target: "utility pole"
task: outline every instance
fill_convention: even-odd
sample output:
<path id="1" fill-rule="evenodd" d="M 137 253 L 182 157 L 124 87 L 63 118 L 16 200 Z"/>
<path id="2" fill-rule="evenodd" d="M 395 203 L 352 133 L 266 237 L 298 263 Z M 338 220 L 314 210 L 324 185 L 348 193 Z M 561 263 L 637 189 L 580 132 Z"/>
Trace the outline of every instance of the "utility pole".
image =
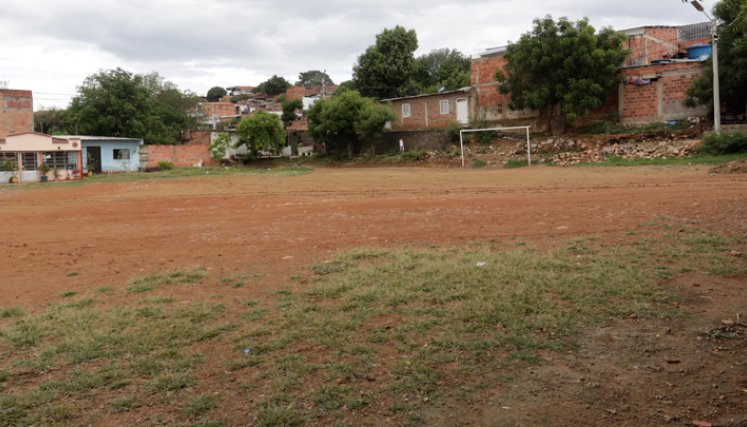
<path id="1" fill-rule="evenodd" d="M 720 92 L 718 60 L 718 36 L 717 32 L 718 28 L 718 22 L 707 13 L 701 3 L 697 0 L 689 0 L 695 9 L 703 13 L 707 18 L 711 24 L 712 52 L 713 76 L 713 85 L 714 131 L 719 134 L 721 130 Z M 687 0 L 683 0 L 685 3 Z"/>

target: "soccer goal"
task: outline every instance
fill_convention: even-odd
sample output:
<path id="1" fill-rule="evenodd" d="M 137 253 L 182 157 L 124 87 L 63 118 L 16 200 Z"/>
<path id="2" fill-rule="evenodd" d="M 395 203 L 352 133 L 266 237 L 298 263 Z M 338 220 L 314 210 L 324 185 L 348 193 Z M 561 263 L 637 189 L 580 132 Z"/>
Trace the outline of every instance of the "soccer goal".
<path id="1" fill-rule="evenodd" d="M 460 130 L 460 141 L 461 155 L 462 167 L 465 168 L 464 143 L 463 136 L 465 133 L 492 132 L 498 132 L 511 131 L 524 130 L 525 132 L 527 148 L 527 157 L 528 165 L 531 165 L 531 148 L 530 133 L 529 128 L 532 126 L 515 126 L 511 127 L 500 127 L 492 128 L 470 129 L 464 129 Z"/>

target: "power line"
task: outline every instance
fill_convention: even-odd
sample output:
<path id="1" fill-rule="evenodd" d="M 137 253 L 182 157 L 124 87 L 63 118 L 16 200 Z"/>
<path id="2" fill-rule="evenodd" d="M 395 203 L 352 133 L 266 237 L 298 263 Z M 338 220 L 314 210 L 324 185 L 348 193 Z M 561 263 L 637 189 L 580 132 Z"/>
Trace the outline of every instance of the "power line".
<path id="1" fill-rule="evenodd" d="M 35 91 L 32 93 L 36 93 L 44 95 L 50 95 L 67 96 L 75 96 L 75 94 L 65 93 L 61 93 L 43 92 Z"/>

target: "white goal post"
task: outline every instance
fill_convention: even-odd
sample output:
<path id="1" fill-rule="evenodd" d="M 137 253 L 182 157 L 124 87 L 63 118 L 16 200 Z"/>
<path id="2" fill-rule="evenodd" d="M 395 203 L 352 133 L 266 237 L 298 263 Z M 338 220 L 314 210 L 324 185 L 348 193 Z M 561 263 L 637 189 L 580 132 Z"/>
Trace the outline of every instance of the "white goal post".
<path id="1" fill-rule="evenodd" d="M 462 167 L 465 167 L 464 145 L 463 138 L 463 133 L 474 133 L 488 131 L 496 131 L 515 130 L 524 129 L 526 133 L 527 155 L 528 165 L 531 165 L 531 145 L 529 128 L 532 126 L 515 126 L 513 127 L 499 127 L 493 128 L 471 129 L 464 129 L 460 130 L 460 141 L 461 155 Z"/>

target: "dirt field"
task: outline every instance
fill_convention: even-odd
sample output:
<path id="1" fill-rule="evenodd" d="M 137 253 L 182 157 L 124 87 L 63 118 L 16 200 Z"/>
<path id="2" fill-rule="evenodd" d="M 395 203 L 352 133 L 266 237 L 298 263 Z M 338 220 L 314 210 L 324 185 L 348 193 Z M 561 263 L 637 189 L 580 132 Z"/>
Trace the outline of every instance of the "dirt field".
<path id="1" fill-rule="evenodd" d="M 705 167 L 568 168 L 542 167 L 507 170 L 470 170 L 418 168 L 318 169 L 301 176 L 251 174 L 93 184 L 61 188 L 54 187 L 28 189 L 0 187 L 0 306 L 42 307 L 72 288 L 82 291 L 128 282 L 131 278 L 171 270 L 204 266 L 212 277 L 225 277 L 240 271 L 252 271 L 263 278 L 240 291 L 250 293 L 287 283 L 290 276 L 308 273 L 311 265 L 351 249 L 430 244 L 442 246 L 516 239 L 542 249 L 552 248 L 573 238 L 593 235 L 605 242 L 621 241 L 630 232 L 645 232 L 644 223 L 663 218 L 675 224 L 691 224 L 722 235 L 747 238 L 747 175 L 710 175 Z M 692 425 L 692 420 L 709 418 L 713 425 L 747 426 L 747 352 L 744 347 L 716 351 L 696 337 L 737 313 L 747 316 L 747 276 L 717 278 L 686 274 L 670 282 L 683 296 L 682 308 L 695 316 L 674 322 L 618 320 L 590 333 L 578 354 L 550 356 L 552 364 L 520 371 L 517 382 L 526 386 L 486 391 L 486 401 L 463 410 L 471 412 L 470 425 Z"/>

